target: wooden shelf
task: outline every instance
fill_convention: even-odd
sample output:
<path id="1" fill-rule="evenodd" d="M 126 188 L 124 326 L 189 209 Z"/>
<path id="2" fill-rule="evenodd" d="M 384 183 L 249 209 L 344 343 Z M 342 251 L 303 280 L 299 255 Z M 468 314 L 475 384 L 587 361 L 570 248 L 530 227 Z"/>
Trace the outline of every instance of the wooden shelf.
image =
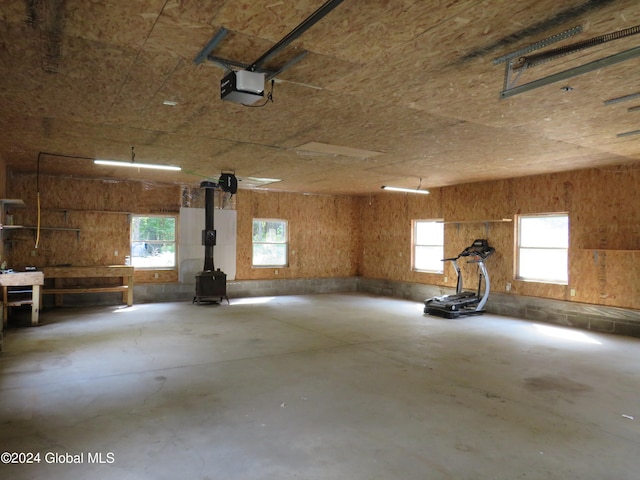
<path id="1" fill-rule="evenodd" d="M 40 230 L 59 231 L 69 231 L 73 232 L 80 233 L 81 229 L 80 228 L 62 227 L 40 227 Z M 22 228 L 32 230 L 36 230 L 39 228 L 36 226 L 22 226 L 24 227 L 19 227 Z"/>
<path id="2" fill-rule="evenodd" d="M 16 207 L 24 207 L 25 205 L 24 201 L 20 199 L 0 199 L 0 205 L 10 205 Z"/>
<path id="3" fill-rule="evenodd" d="M 76 234 L 76 241 L 80 242 L 80 236 L 81 230 L 80 228 L 64 227 L 40 227 L 40 231 L 52 231 L 67 232 L 71 232 Z M 37 232 L 38 228 L 37 226 L 23 226 L 19 228 L 27 230 L 32 230 Z"/>
<path id="4" fill-rule="evenodd" d="M 591 251 L 610 252 L 628 252 L 626 253 L 640 252 L 640 249 L 617 249 L 601 248 L 596 247 L 592 248 L 581 248 L 577 250 L 586 251 Z"/>
<path id="5" fill-rule="evenodd" d="M 61 212 L 65 213 L 69 212 L 82 213 L 92 213 L 109 214 L 130 215 L 131 212 L 120 211 L 110 210 L 91 210 L 71 208 L 46 208 L 42 210 L 53 212 Z"/>
<path id="6" fill-rule="evenodd" d="M 0 199 L 0 230 L 19 229 L 23 226 L 13 224 L 13 216 L 9 221 L 8 216 L 8 207 L 15 208 L 24 208 L 25 204 L 23 200 L 19 199 Z"/>
<path id="7" fill-rule="evenodd" d="M 510 222 L 514 221 L 510 218 L 504 218 L 500 219 L 477 220 L 472 220 L 452 221 L 448 220 L 436 221 L 436 223 L 451 224 L 471 224 L 494 223 L 501 223 Z"/>

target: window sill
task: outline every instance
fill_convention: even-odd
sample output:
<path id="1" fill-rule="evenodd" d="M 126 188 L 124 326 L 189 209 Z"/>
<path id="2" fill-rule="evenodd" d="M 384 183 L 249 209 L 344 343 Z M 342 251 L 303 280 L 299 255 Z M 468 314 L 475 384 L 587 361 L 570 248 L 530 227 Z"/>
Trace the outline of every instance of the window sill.
<path id="1" fill-rule="evenodd" d="M 525 283 L 536 283 L 554 285 L 564 286 L 568 286 L 570 284 L 567 282 L 561 281 L 547 280 L 535 279 L 519 278 L 515 278 L 514 281 L 519 281 Z"/>
<path id="2" fill-rule="evenodd" d="M 177 267 L 160 267 L 138 266 L 132 265 L 135 269 L 137 271 L 178 271 Z"/>

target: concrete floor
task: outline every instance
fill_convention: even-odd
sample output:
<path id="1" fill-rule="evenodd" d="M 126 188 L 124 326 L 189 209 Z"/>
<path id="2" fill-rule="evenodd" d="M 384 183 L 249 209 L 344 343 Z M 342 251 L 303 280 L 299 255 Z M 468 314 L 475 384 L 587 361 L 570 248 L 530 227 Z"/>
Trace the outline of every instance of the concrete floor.
<path id="1" fill-rule="evenodd" d="M 231 299 L 231 305 L 193 305 L 189 302 L 45 311 L 38 328 L 11 328 L 5 332 L 5 351 L 0 357 L 0 451 L 39 453 L 40 464 L 0 465 L 0 479 L 213 479 L 218 480 L 501 479 L 640 479 L 640 339 L 585 332 L 490 315 L 452 320 L 423 316 L 421 303 L 349 293 L 267 298 Z"/>

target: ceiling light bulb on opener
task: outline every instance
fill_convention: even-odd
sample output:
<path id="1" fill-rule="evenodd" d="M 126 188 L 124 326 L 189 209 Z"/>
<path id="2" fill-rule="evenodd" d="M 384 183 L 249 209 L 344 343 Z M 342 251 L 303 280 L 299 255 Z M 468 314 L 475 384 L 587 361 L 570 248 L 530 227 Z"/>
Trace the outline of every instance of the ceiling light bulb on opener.
<path id="1" fill-rule="evenodd" d="M 415 189 L 401 187 L 385 186 L 380 187 L 385 190 L 401 192 L 410 193 L 424 194 L 428 194 L 431 193 L 427 190 L 423 190 Z"/>
<path id="2" fill-rule="evenodd" d="M 94 159 L 94 164 L 100 165 L 115 166 L 120 167 L 141 168 L 154 169 L 176 171 L 180 171 L 182 167 L 176 166 L 155 164 L 141 163 L 106 160 Z"/>

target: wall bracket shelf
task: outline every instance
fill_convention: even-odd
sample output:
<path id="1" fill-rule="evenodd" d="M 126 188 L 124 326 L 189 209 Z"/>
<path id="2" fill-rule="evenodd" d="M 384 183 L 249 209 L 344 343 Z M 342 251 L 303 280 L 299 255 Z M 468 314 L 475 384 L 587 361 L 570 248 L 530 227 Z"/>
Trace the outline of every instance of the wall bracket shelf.
<path id="1" fill-rule="evenodd" d="M 436 221 L 436 223 L 451 224 L 473 224 L 496 223 L 501 223 L 510 222 L 514 221 L 510 218 L 503 218 L 501 219 L 475 220 L 468 220 L 452 221 L 446 220 L 440 221 Z"/>
<path id="2" fill-rule="evenodd" d="M 75 232 L 76 234 L 77 240 L 79 243 L 81 229 L 79 228 L 63 227 L 40 227 L 41 232 L 42 231 L 60 231 Z M 22 228 L 30 230 L 38 230 L 38 226 L 26 226 L 22 227 Z"/>

